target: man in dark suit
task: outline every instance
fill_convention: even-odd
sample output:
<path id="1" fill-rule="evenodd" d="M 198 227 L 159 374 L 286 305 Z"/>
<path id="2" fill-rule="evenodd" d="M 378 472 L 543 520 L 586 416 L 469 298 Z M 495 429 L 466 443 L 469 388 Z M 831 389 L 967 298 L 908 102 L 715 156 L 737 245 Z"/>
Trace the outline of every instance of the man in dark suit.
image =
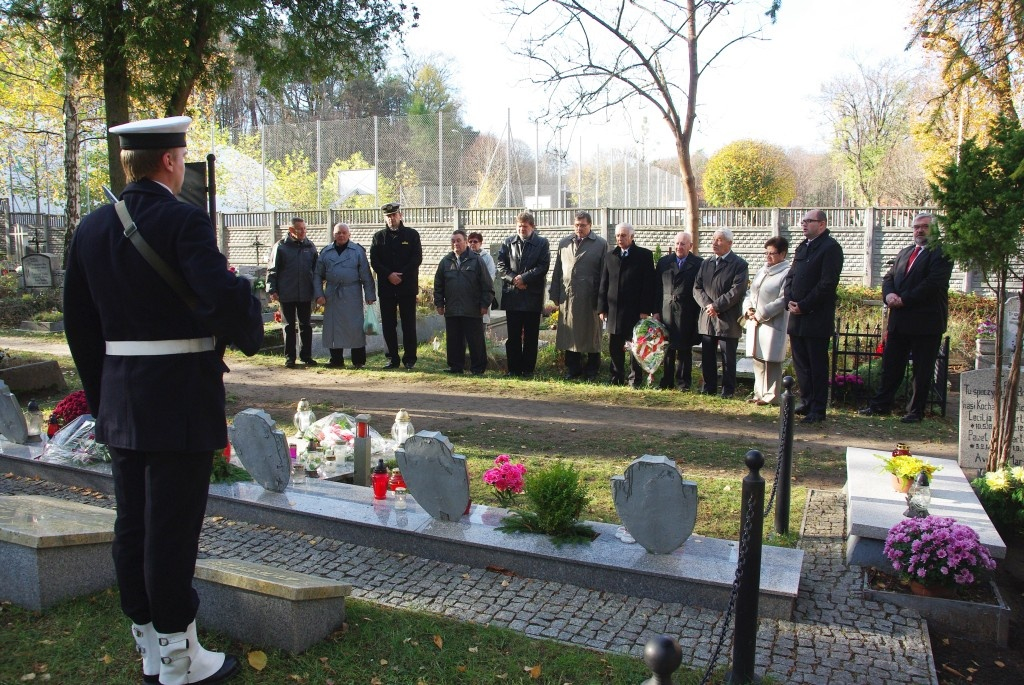
<path id="1" fill-rule="evenodd" d="M 736 381 L 736 352 L 743 329 L 740 319 L 742 315 L 742 306 L 748 283 L 748 263 L 732 251 L 733 235 L 730 229 L 719 229 L 713 234 L 712 249 L 715 256 L 703 261 L 698 271 L 693 290 L 693 298 L 701 309 L 698 322 L 698 329 L 701 335 L 702 353 L 701 365 L 703 380 L 701 394 L 716 394 L 718 385 L 717 353 L 720 345 L 724 346 L 721 397 L 728 398 L 734 397 Z"/>
<path id="2" fill-rule="evenodd" d="M 260 307 L 248 281 L 229 272 L 209 216 L 203 210 L 175 199 L 183 184 L 188 116 L 128 123 L 109 130 L 120 137 L 121 159 L 129 183 L 121 195 L 128 216 L 120 217 L 112 204 L 86 215 L 75 232 L 68 253 L 64 293 L 66 336 L 93 416 L 97 441 L 109 446 L 117 508 L 113 554 L 122 610 L 132 621 L 132 631 L 142 657 L 145 683 L 221 683 L 239 670 L 237 658 L 203 649 L 197 638 L 195 618 L 199 600 L 192 583 L 215 451 L 227 445 L 223 374 L 226 370 L 218 346 L 230 341 L 249 356 L 257 352 L 264 338 Z M 124 233 L 132 221 L 150 250 L 182 281 L 180 295 Z"/>
<path id="3" fill-rule="evenodd" d="M 913 357 L 912 393 L 902 423 L 922 422 L 942 334 L 946 331 L 948 315 L 948 291 L 953 265 L 939 247 L 928 247 L 928 238 L 934 218 L 931 214 L 918 214 L 913 221 L 914 243 L 901 251 L 883 280 L 883 298 L 889 309 L 887 333 L 883 354 L 881 386 L 865 408 L 860 410 L 861 415 L 887 415 L 891 413 L 895 393 L 905 374 L 908 358 Z"/>
<path id="4" fill-rule="evenodd" d="M 540 320 L 544 305 L 546 276 L 550 265 L 549 241 L 536 232 L 534 215 L 524 211 L 517 218 L 517 233 L 505 239 L 500 247 L 495 265 L 497 278 L 502 282 L 501 308 L 505 311 L 508 337 L 505 345 L 508 365 L 508 375 L 514 377 L 529 377 L 534 373 L 537 357 Z"/>
<path id="5" fill-rule="evenodd" d="M 693 297 L 693 285 L 703 260 L 692 253 L 692 238 L 689 232 L 678 232 L 675 237 L 673 252 L 662 257 L 656 267 L 657 280 L 660 284 L 660 305 L 656 308 L 654 316 L 662 321 L 669 330 L 670 343 L 665 355 L 664 371 L 659 388 L 670 389 L 677 386 L 681 390 L 690 390 L 692 374 L 692 347 L 700 338 L 697 330 L 700 307 Z M 676 357 L 680 359 L 676 368 Z"/>
<path id="6" fill-rule="evenodd" d="M 611 383 L 615 385 L 622 385 L 626 379 L 625 366 L 625 345 L 632 337 L 634 327 L 639 321 L 654 312 L 657 302 L 653 253 L 649 250 L 634 244 L 634 228 L 629 223 L 619 223 L 615 229 L 616 248 L 606 254 L 598 295 L 598 316 L 608 325 Z M 631 354 L 628 381 L 631 387 L 638 388 L 643 384 L 644 370 Z"/>
<path id="7" fill-rule="evenodd" d="M 843 249 L 828 231 L 826 214 L 820 210 L 809 210 L 801 222 L 805 238 L 796 249 L 792 265 L 785 283 L 784 291 L 790 316 L 788 331 L 801 400 L 795 411 L 804 416 L 802 423 L 819 423 L 825 420 L 828 397 L 829 377 L 828 346 L 834 332 L 836 295 L 844 260 Z"/>
<path id="8" fill-rule="evenodd" d="M 404 225 L 399 203 L 384 204 L 381 211 L 385 214 L 386 227 L 373 235 L 370 251 L 370 264 L 377 276 L 378 300 L 381 312 L 381 326 L 388 360 L 383 369 L 398 369 L 401 363 L 410 371 L 417 361 L 416 303 L 418 292 L 418 273 L 422 260 L 422 249 L 420 236 L 417 231 Z M 398 350 L 397 327 L 400 315 L 403 333 L 403 351 L 401 357 Z"/>

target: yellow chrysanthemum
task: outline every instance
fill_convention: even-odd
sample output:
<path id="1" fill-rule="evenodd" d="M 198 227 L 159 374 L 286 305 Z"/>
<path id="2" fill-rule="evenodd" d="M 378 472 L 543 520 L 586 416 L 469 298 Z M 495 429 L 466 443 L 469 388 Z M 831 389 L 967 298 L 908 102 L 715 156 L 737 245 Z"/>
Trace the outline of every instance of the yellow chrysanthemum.
<path id="1" fill-rule="evenodd" d="M 988 487 L 992 490 L 998 491 L 1006 489 L 1008 485 L 1007 475 L 1005 471 L 1000 470 L 1000 471 L 989 472 L 985 474 L 985 480 Z"/>

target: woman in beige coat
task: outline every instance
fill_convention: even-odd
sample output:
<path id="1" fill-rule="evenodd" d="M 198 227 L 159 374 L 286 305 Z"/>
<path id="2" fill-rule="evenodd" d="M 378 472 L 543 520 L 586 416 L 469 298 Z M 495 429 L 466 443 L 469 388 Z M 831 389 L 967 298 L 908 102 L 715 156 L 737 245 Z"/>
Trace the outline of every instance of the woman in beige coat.
<path id="1" fill-rule="evenodd" d="M 788 242 L 784 237 L 771 237 L 764 245 L 766 262 L 754 277 L 746 295 L 743 305 L 746 329 L 746 355 L 753 359 L 754 373 L 754 394 L 748 401 L 759 405 L 778 404 L 783 363 L 785 358 L 789 312 L 787 310 L 783 291 L 790 264 L 787 260 Z"/>

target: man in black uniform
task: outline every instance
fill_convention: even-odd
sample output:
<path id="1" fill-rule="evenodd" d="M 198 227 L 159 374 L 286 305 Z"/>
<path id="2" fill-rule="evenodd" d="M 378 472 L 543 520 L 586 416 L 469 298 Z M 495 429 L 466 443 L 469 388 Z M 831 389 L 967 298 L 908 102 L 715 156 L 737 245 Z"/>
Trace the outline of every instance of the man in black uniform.
<path id="1" fill-rule="evenodd" d="M 404 225 L 399 203 L 388 203 L 381 207 L 386 219 L 387 227 L 377 232 L 372 239 L 370 254 L 371 267 L 377 273 L 378 295 L 381 311 L 381 323 L 388 361 L 383 369 L 398 369 L 400 360 L 406 369 L 412 369 L 417 360 L 416 303 L 418 291 L 418 270 L 422 260 L 422 250 L 419 232 Z M 397 333 L 398 314 L 400 313 L 403 333 L 403 357 L 399 357 Z"/>
<path id="2" fill-rule="evenodd" d="M 284 319 L 286 368 L 294 368 L 296 360 L 296 323 L 298 326 L 301 345 L 300 359 L 307 366 L 319 365 L 312 356 L 311 308 L 314 288 L 313 282 L 318 254 L 316 247 L 306 236 L 306 221 L 296 216 L 291 223 L 288 236 L 277 242 L 271 251 L 267 275 L 267 291 L 272 302 L 280 301 L 282 315 Z"/>
<path id="3" fill-rule="evenodd" d="M 129 183 L 122 195 L 129 217 L 120 218 L 111 204 L 86 216 L 74 234 L 68 253 L 64 301 L 66 335 L 96 426 L 96 440 L 109 446 L 117 506 L 113 553 L 122 609 L 131 620 L 146 683 L 221 683 L 238 671 L 237 658 L 203 649 L 196 636 L 197 597 L 192 584 L 214 453 L 227 444 L 223 374 L 227 370 L 217 349 L 231 342 L 249 356 L 258 351 L 263 335 L 259 304 L 248 282 L 229 272 L 225 258 L 218 250 L 213 224 L 205 211 L 174 199 L 183 184 L 188 116 L 118 125 L 109 131 L 120 136 L 121 158 Z M 161 276 L 125 234 L 125 225 L 134 222 L 141 237 L 195 298 L 190 304 Z"/>

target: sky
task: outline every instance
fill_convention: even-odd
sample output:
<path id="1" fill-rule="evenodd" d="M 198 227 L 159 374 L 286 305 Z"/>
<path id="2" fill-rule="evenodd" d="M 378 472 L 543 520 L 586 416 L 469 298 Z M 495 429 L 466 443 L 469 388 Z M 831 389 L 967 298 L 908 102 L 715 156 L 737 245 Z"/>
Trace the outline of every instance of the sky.
<path id="1" fill-rule="evenodd" d="M 763 41 L 743 41 L 730 47 L 701 78 L 698 89 L 697 127 L 690 150 L 712 153 L 731 141 L 748 138 L 766 141 L 786 148 L 801 147 L 810 151 L 828 150 L 830 134 L 819 102 L 822 85 L 838 75 L 855 72 L 854 57 L 871 66 L 888 59 L 906 65 L 920 64 L 920 50 L 905 51 L 910 36 L 906 25 L 915 0 L 783 0 L 777 23 L 766 28 Z M 534 119 L 550 96 L 529 82 L 530 66 L 527 60 L 513 56 L 512 50 L 520 45 L 524 27 L 509 35 L 510 18 L 502 13 L 500 0 L 414 0 L 421 13 L 420 25 L 408 33 L 404 48 L 419 58 L 434 52 L 450 59 L 456 88 L 464 105 L 464 122 L 484 132 L 501 136 L 509 119 L 514 137 L 534 144 L 538 136 Z M 601 114 L 563 128 L 560 145 L 574 158 L 594 146 L 636 149 L 643 145 L 645 158 L 653 159 L 676 156 L 670 129 L 653 109 L 644 113 L 635 103 L 628 110 L 614 113 L 608 122 Z M 558 140 L 554 127 L 541 123 L 539 134 L 541 148 Z M 644 115 L 648 119 L 646 136 L 641 130 Z"/>

